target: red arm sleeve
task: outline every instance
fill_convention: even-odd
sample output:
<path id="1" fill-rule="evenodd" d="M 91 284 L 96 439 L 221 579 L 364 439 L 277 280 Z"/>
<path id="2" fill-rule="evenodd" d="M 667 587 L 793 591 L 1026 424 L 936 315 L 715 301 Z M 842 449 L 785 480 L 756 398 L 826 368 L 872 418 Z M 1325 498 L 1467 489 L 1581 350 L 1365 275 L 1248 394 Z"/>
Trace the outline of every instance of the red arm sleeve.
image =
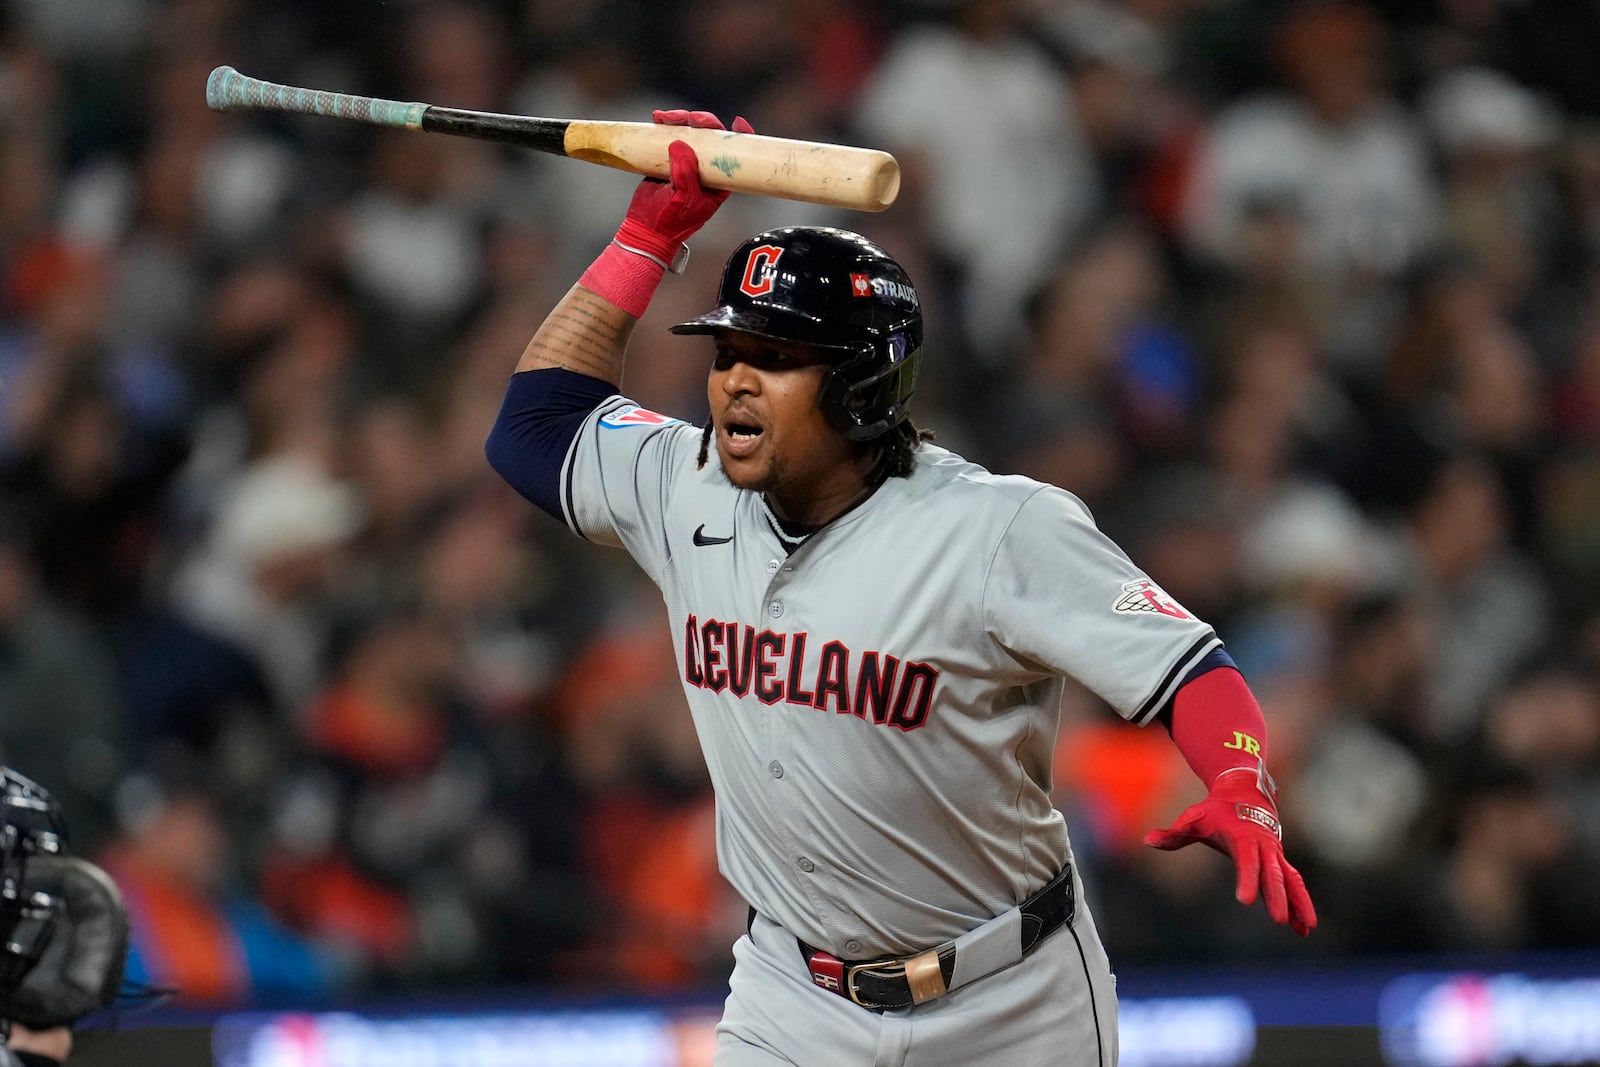
<path id="1" fill-rule="evenodd" d="M 1174 742 L 1190 767 L 1209 789 L 1219 773 L 1236 768 L 1256 769 L 1267 756 L 1266 726 L 1260 706 L 1239 671 L 1232 667 L 1218 667 L 1186 682 L 1175 695 L 1170 727 Z"/>

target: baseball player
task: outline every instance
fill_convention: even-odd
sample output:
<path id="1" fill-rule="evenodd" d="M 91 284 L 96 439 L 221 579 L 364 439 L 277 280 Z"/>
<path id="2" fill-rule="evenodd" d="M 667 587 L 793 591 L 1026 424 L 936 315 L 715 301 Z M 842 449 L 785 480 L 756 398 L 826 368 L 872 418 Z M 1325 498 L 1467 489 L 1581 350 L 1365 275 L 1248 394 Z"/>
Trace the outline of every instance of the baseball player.
<path id="1" fill-rule="evenodd" d="M 1261 711 L 1212 628 L 1176 603 L 1106 538 L 1069 492 L 1024 478 L 997 476 L 930 442 L 907 420 L 921 358 L 922 322 L 915 285 L 888 253 L 855 233 L 799 226 L 755 234 L 731 253 L 712 310 L 672 329 L 712 340 L 705 428 L 646 410 L 618 393 L 628 336 L 666 273 L 682 266 L 686 242 L 728 195 L 701 188 L 691 148 L 671 145 L 671 181 L 642 181 L 613 240 L 551 312 L 526 347 L 486 446 L 491 465 L 518 491 L 588 540 L 625 548 L 659 586 L 668 607 L 679 670 L 716 793 L 719 868 L 752 907 L 747 937 L 740 938 L 716 1045 L 719 1066 L 801 1064 L 957 1067 L 992 1063 L 1112 1066 L 1118 1060 L 1114 980 L 1085 899 L 1062 817 L 1050 802 L 1050 771 L 1065 678 L 1086 684 L 1133 724 L 1163 723 L 1210 794 L 1145 842 L 1165 850 L 1203 841 L 1233 858 L 1241 903 L 1263 898 L 1271 918 L 1306 935 L 1317 922 L 1303 879 L 1284 858 Z M 706 112 L 656 112 L 656 122 L 722 127 Z"/>

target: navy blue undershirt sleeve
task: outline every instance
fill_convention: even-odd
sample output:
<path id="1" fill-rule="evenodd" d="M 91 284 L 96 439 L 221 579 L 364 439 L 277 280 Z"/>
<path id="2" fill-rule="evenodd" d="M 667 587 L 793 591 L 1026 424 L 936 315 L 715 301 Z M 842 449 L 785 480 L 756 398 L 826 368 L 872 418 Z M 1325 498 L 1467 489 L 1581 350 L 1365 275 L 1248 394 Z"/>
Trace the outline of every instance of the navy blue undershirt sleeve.
<path id="1" fill-rule="evenodd" d="M 60 1067 L 61 1061 L 42 1054 L 24 1051 L 14 1052 L 17 1062 L 23 1067 Z"/>
<path id="2" fill-rule="evenodd" d="M 1237 670 L 1237 665 L 1228 652 L 1223 648 L 1219 647 L 1208 654 L 1191 669 L 1177 688 L 1173 691 L 1173 695 L 1155 716 L 1156 721 L 1160 721 L 1170 731 L 1173 711 L 1177 693 L 1184 686 L 1212 670 L 1222 667 L 1232 667 Z"/>
<path id="3" fill-rule="evenodd" d="M 489 465 L 526 499 L 559 520 L 565 521 L 560 498 L 560 476 L 564 460 L 586 417 L 605 400 L 618 392 L 616 386 L 600 379 L 560 368 L 546 368 L 513 373 L 498 415 L 484 444 Z"/>

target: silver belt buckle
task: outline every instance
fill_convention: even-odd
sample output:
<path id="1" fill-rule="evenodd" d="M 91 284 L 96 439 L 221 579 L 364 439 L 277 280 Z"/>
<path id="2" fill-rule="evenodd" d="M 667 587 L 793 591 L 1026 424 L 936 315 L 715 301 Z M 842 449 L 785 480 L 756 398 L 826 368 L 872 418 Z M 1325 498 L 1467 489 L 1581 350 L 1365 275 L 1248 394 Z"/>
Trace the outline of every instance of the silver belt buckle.
<path id="1" fill-rule="evenodd" d="M 877 1009 L 882 1006 L 863 1000 L 856 984 L 856 976 L 863 971 L 871 971 L 885 978 L 893 978 L 902 976 L 904 972 L 904 964 L 899 961 L 892 961 L 886 964 L 863 963 L 851 965 L 847 967 L 845 984 L 850 999 L 859 1006 L 870 1009 Z"/>

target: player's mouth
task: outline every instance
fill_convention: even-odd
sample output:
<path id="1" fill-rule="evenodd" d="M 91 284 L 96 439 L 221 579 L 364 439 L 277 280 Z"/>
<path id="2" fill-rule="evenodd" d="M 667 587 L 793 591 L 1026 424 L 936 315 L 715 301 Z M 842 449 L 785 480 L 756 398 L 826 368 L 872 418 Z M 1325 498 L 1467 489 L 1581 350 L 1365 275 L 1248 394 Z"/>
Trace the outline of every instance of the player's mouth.
<path id="1" fill-rule="evenodd" d="M 763 428 L 756 423 L 734 420 L 723 422 L 719 429 L 720 442 L 724 455 L 734 458 L 747 458 L 758 448 L 764 433 Z"/>

